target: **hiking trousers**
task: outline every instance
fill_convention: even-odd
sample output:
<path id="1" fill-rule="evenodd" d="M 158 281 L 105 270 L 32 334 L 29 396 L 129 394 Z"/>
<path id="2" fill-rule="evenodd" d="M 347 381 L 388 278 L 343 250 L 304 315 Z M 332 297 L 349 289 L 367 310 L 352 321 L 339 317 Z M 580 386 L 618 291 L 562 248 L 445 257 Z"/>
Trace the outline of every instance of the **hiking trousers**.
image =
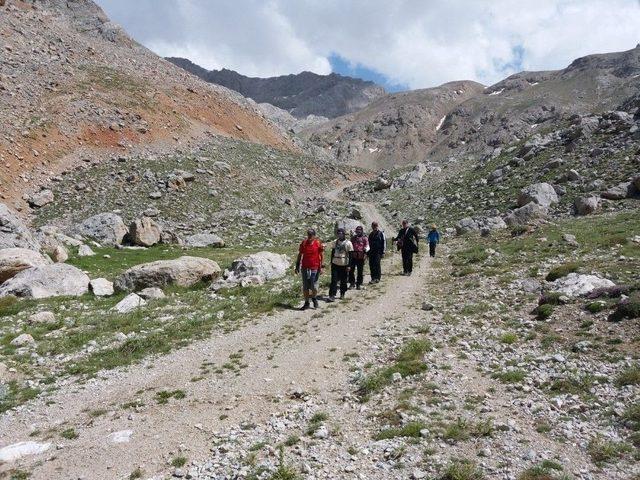
<path id="1" fill-rule="evenodd" d="M 406 249 L 402 249 L 401 251 L 402 255 L 403 269 L 404 273 L 411 273 L 413 269 L 413 258 L 414 252 L 410 250 Z"/>
<path id="2" fill-rule="evenodd" d="M 380 253 L 375 253 L 369 252 L 369 264 L 371 276 L 371 280 L 381 280 L 381 259 L 382 257 Z"/>
<path id="3" fill-rule="evenodd" d="M 347 284 L 348 274 L 347 272 L 348 266 L 339 266 L 332 263 L 331 266 L 331 281 L 329 291 L 329 297 L 335 297 L 338 290 L 338 285 L 342 295 L 347 291 Z"/>
<path id="4" fill-rule="evenodd" d="M 435 242 L 430 242 L 429 245 L 429 249 L 430 257 L 435 257 L 436 255 L 436 249 L 437 243 Z"/>
<path id="5" fill-rule="evenodd" d="M 363 282 L 364 266 L 364 259 L 353 259 L 352 257 L 351 264 L 351 269 L 349 273 L 349 284 L 354 285 L 361 286 Z M 357 269 L 357 275 L 355 274 Z"/>

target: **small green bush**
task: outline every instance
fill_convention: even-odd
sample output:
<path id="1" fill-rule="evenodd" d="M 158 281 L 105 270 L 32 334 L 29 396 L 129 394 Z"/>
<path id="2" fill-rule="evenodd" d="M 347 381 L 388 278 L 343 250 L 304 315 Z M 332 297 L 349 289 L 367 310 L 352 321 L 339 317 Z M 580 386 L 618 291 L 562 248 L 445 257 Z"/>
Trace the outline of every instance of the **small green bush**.
<path id="1" fill-rule="evenodd" d="M 545 320 L 552 316 L 554 310 L 554 306 L 550 304 L 543 304 L 535 308 L 533 312 L 538 320 Z"/>
<path id="2" fill-rule="evenodd" d="M 485 478 L 483 472 L 472 462 L 468 460 L 453 460 L 446 468 L 442 475 L 438 477 L 438 480 L 482 480 Z"/>
<path id="3" fill-rule="evenodd" d="M 630 295 L 630 296 L 626 301 L 618 303 L 614 312 L 610 315 L 609 320 L 614 321 L 620 321 L 626 318 L 631 319 L 640 318 L 640 291 L 636 291 Z"/>
<path id="4" fill-rule="evenodd" d="M 545 460 L 540 464 L 529 468 L 524 471 L 518 476 L 518 480 L 567 480 L 570 478 L 561 472 L 563 469 L 561 465 L 553 461 Z"/>
<path id="5" fill-rule="evenodd" d="M 593 461 L 597 465 L 599 465 L 610 462 L 615 459 L 621 457 L 632 449 L 628 444 L 621 442 L 617 442 L 603 438 L 598 436 L 593 438 L 589 443 L 587 447 L 587 450 Z"/>
<path id="6" fill-rule="evenodd" d="M 606 307 L 607 306 L 605 302 L 599 301 L 594 301 L 596 302 L 591 302 L 586 305 L 586 310 L 593 314 L 599 313 L 599 312 L 603 311 Z"/>
<path id="7" fill-rule="evenodd" d="M 571 273 L 577 272 L 579 268 L 578 264 L 574 262 L 570 262 L 565 264 L 557 266 L 550 270 L 545 279 L 550 282 L 566 276 Z"/>
<path id="8" fill-rule="evenodd" d="M 615 380 L 615 384 L 619 387 L 630 385 L 640 385 L 640 365 L 633 365 L 626 368 L 618 374 Z"/>
<path id="9" fill-rule="evenodd" d="M 428 427 L 427 425 L 421 422 L 412 422 L 398 428 L 392 428 L 383 430 L 375 436 L 375 440 L 380 440 L 393 438 L 398 437 L 407 437 L 420 438 L 420 431 Z"/>

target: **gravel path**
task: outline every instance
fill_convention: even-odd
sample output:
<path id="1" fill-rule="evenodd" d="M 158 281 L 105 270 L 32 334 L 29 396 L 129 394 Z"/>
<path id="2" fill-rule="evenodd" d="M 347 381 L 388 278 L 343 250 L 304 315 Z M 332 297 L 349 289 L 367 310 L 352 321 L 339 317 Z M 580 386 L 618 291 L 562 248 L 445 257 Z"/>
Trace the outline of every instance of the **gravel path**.
<path id="1" fill-rule="evenodd" d="M 320 312 L 287 310 L 262 318 L 229 334 L 223 334 L 127 369 L 107 372 L 83 385 L 70 384 L 43 401 L 38 399 L 18 412 L 3 417 L 0 424 L 4 445 L 29 440 L 29 432 L 54 428 L 59 431 L 73 428 L 78 435 L 77 439 L 67 440 L 53 436 L 54 447 L 44 454 L 25 458 L 16 466 L 33 471 L 32 479 L 71 478 L 78 479 L 125 478 L 140 465 L 147 475 L 166 470 L 168 461 L 180 450 L 191 460 L 205 459 L 211 446 L 211 434 L 219 429 L 242 422 L 258 422 L 266 420 L 272 412 L 279 409 L 277 401 L 294 387 L 314 392 L 321 401 L 327 400 L 345 385 L 349 375 L 347 363 L 339 361 L 344 352 L 356 350 L 390 315 L 401 315 L 412 306 L 429 263 L 425 257 L 412 278 L 387 275 L 381 285 L 359 292 L 349 293 L 347 301 L 332 305 L 321 303 Z M 230 363 L 230 358 L 241 359 L 242 368 L 219 375 L 203 375 L 203 364 L 209 362 L 219 366 Z M 158 404 L 155 398 L 157 391 L 185 391 L 185 399 L 171 399 L 165 404 Z M 123 431 L 132 431 L 129 441 L 115 444 L 109 435 Z M 386 271 L 396 272 L 399 268 L 399 257 L 395 255 L 386 260 Z M 381 218 L 373 205 L 362 205 L 365 216 Z M 133 402 L 145 405 L 124 410 L 120 405 Z"/>

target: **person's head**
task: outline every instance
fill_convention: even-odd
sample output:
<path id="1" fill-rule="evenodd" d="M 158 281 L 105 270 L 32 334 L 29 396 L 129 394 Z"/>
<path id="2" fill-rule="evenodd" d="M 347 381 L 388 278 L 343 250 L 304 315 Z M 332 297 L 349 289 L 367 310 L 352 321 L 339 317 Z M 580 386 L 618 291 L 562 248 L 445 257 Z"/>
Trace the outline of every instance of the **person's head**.
<path id="1" fill-rule="evenodd" d="M 316 233 L 315 229 L 311 228 L 310 227 L 307 231 L 307 238 L 310 240 L 315 238 L 316 237 Z"/>
<path id="2" fill-rule="evenodd" d="M 405 219 L 403 219 L 401 223 L 402 227 L 405 228 L 409 226 L 409 222 Z"/>
<path id="3" fill-rule="evenodd" d="M 355 234 L 358 236 L 362 236 L 364 232 L 363 227 L 361 226 L 357 226 L 355 230 Z"/>
<path id="4" fill-rule="evenodd" d="M 376 231 L 379 229 L 379 225 L 378 222 L 372 222 L 371 226 L 372 230 Z"/>
<path id="5" fill-rule="evenodd" d="M 432 231 L 435 231 L 437 228 L 435 224 L 432 224 L 430 228 L 431 228 Z"/>
<path id="6" fill-rule="evenodd" d="M 343 228 L 338 228 L 336 232 L 337 236 L 338 239 L 343 240 L 345 237 L 345 229 Z"/>

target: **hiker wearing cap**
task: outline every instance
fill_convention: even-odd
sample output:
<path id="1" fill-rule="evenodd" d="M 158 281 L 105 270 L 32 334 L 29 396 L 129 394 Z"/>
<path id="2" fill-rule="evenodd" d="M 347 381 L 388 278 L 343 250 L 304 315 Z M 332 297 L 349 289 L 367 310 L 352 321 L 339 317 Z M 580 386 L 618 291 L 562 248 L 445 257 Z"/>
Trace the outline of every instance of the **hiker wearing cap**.
<path id="1" fill-rule="evenodd" d="M 317 294 L 318 286 L 318 280 L 321 273 L 324 247 L 316 235 L 316 231 L 311 227 L 307 232 L 307 238 L 301 242 L 295 268 L 296 274 L 301 274 L 302 278 L 302 285 L 304 300 L 304 304 L 301 310 L 307 310 L 310 306 L 310 299 L 313 303 L 314 308 L 318 308 Z"/>
<path id="2" fill-rule="evenodd" d="M 435 224 L 432 224 L 429 232 L 427 236 L 427 240 L 429 244 L 429 253 L 432 258 L 436 256 L 436 247 L 440 240 L 440 235 L 437 229 Z"/>
<path id="3" fill-rule="evenodd" d="M 338 228 L 336 232 L 337 238 L 331 244 L 331 280 L 329 292 L 329 297 L 328 301 L 332 302 L 335 301 L 335 296 L 338 290 L 338 283 L 340 291 L 340 299 L 344 298 L 347 288 L 347 280 L 350 269 L 351 259 L 353 248 L 351 241 L 347 239 L 343 228 Z"/>
<path id="4" fill-rule="evenodd" d="M 359 225 L 355 230 L 355 235 L 351 236 L 351 241 L 353 248 L 351 259 L 349 277 L 349 288 L 355 288 L 360 291 L 363 282 L 364 266 L 365 259 L 370 249 L 368 238 L 364 233 L 363 227 Z"/>
<path id="5" fill-rule="evenodd" d="M 403 264 L 403 271 L 402 275 L 410 276 L 412 274 L 413 264 L 413 255 L 418 253 L 418 244 L 419 238 L 416 232 L 409 224 L 408 220 L 402 220 L 401 227 L 396 238 L 394 240 L 396 243 L 397 249 L 401 251 Z"/>
<path id="6" fill-rule="evenodd" d="M 375 284 L 380 282 L 382 273 L 381 270 L 381 260 L 385 253 L 386 247 L 386 240 L 384 232 L 380 230 L 378 222 L 373 222 L 371 226 L 372 230 L 368 237 L 369 245 L 369 250 L 368 255 L 371 278 L 370 284 L 371 283 Z"/>

